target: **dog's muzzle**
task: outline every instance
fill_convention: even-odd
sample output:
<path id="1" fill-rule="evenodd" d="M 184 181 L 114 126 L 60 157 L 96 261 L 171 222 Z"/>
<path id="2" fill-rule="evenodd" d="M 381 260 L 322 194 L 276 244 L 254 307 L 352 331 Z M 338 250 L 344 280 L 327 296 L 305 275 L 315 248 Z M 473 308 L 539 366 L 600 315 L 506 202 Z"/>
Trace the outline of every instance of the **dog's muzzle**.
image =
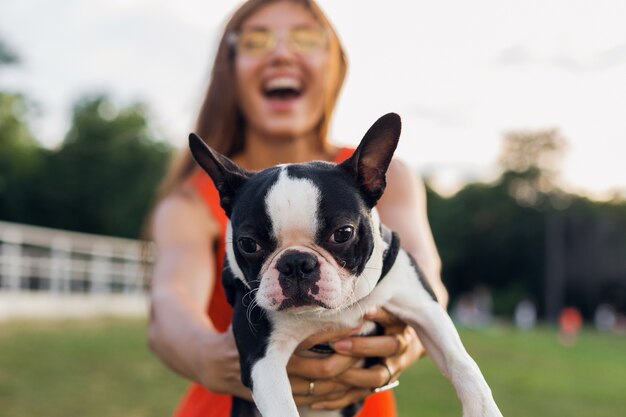
<path id="1" fill-rule="evenodd" d="M 276 268 L 279 273 L 278 280 L 285 298 L 278 310 L 290 307 L 296 307 L 308 305 L 318 305 L 321 303 L 313 297 L 319 293 L 318 282 L 321 276 L 319 260 L 313 254 L 294 250 L 286 250 L 276 262 Z"/>

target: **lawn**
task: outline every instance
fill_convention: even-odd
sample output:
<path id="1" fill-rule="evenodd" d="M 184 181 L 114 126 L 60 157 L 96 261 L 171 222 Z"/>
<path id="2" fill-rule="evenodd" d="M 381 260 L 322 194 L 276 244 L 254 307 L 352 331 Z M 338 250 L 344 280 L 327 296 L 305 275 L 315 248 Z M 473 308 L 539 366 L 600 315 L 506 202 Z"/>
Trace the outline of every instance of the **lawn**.
<path id="1" fill-rule="evenodd" d="M 47 322 L 14 322 L 0 324 L 0 417 L 40 417 L 169 416 L 185 387 L 185 382 L 165 369 L 147 350 L 144 339 L 144 323 L 136 320 L 99 320 L 93 321 Z M 559 345 L 553 332 L 546 328 L 522 333 L 504 326 L 485 330 L 462 330 L 461 335 L 469 351 L 481 367 L 505 416 L 510 417 L 550 417 L 557 416 L 614 417 L 623 415 L 626 408 L 626 337 L 584 331 L 575 347 L 566 348 Z M 400 387 L 396 389 L 401 416 L 460 417 L 460 407 L 451 386 L 439 373 L 429 359 L 424 359 L 402 375 Z"/>

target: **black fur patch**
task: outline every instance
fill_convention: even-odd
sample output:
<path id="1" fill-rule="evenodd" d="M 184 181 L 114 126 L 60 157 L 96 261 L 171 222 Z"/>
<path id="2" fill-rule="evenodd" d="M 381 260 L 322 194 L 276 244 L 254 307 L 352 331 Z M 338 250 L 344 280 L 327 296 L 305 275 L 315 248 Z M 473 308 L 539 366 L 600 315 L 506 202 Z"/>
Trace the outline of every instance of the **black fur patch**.
<path id="1" fill-rule="evenodd" d="M 252 289 L 258 288 L 259 283 L 257 279 L 261 268 L 265 260 L 276 248 L 276 242 L 272 234 L 270 217 L 265 210 L 265 199 L 267 191 L 278 179 L 280 171 L 277 167 L 254 174 L 243 186 L 236 197 L 230 219 L 232 227 L 232 241 L 236 261 Z M 242 237 L 252 238 L 260 245 L 261 249 L 258 253 L 248 254 L 239 250 L 237 242 Z M 227 241 L 227 245 L 232 243 Z"/>
<path id="2" fill-rule="evenodd" d="M 381 233 L 384 241 L 388 243 L 388 247 L 385 251 L 383 255 L 383 264 L 381 274 L 377 282 L 377 284 L 385 277 L 395 262 L 400 248 L 400 240 L 398 236 L 395 232 L 392 232 L 381 224 Z"/>
<path id="3" fill-rule="evenodd" d="M 425 275 L 414 258 L 411 254 L 407 252 L 407 254 L 410 258 L 411 264 L 416 272 L 421 283 L 425 290 L 427 291 L 434 301 L 438 301 L 436 296 Z"/>

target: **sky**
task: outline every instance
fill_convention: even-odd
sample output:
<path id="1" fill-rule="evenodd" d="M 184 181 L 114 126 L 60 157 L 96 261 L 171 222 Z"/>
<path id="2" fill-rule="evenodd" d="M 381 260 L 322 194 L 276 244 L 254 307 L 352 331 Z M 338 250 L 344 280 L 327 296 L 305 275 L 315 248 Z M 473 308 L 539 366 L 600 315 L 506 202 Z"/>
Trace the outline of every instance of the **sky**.
<path id="1" fill-rule="evenodd" d="M 570 145 L 560 166 L 563 186 L 570 191 L 586 193 L 596 198 L 608 198 L 616 192 L 626 192 L 626 0 L 476 0 L 472 1 L 374 0 L 318 0 L 338 31 L 351 65 L 330 132 L 335 143 L 355 146 L 369 126 L 381 115 L 394 110 L 403 117 L 403 130 L 397 156 L 424 175 L 431 176 L 438 190 L 450 194 L 465 181 L 490 181 L 498 175 L 497 161 L 504 133 L 515 130 L 558 128 Z M 227 18 L 240 2 L 215 0 L 68 0 L 62 1 L 22 0 L 0 2 L 0 36 L 21 58 L 20 65 L 1 71 L 0 87 L 23 92 L 40 108 L 32 123 L 35 136 L 47 147 L 58 146 L 69 126 L 72 104 L 85 94 L 108 93 L 120 106 L 140 101 L 147 104 L 158 131 L 175 146 L 184 145 L 206 86 L 217 39 Z"/>

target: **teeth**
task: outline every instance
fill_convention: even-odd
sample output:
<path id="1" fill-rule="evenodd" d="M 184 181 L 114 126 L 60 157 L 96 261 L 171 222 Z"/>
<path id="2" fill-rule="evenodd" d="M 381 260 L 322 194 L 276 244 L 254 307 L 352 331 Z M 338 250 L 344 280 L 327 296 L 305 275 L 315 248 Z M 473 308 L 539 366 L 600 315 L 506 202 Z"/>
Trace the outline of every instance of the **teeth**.
<path id="1" fill-rule="evenodd" d="M 279 77 L 271 79 L 265 84 L 265 90 L 269 91 L 277 89 L 291 89 L 299 91 L 302 87 L 300 80 L 297 79 L 297 78 L 285 76 L 283 77 Z"/>

